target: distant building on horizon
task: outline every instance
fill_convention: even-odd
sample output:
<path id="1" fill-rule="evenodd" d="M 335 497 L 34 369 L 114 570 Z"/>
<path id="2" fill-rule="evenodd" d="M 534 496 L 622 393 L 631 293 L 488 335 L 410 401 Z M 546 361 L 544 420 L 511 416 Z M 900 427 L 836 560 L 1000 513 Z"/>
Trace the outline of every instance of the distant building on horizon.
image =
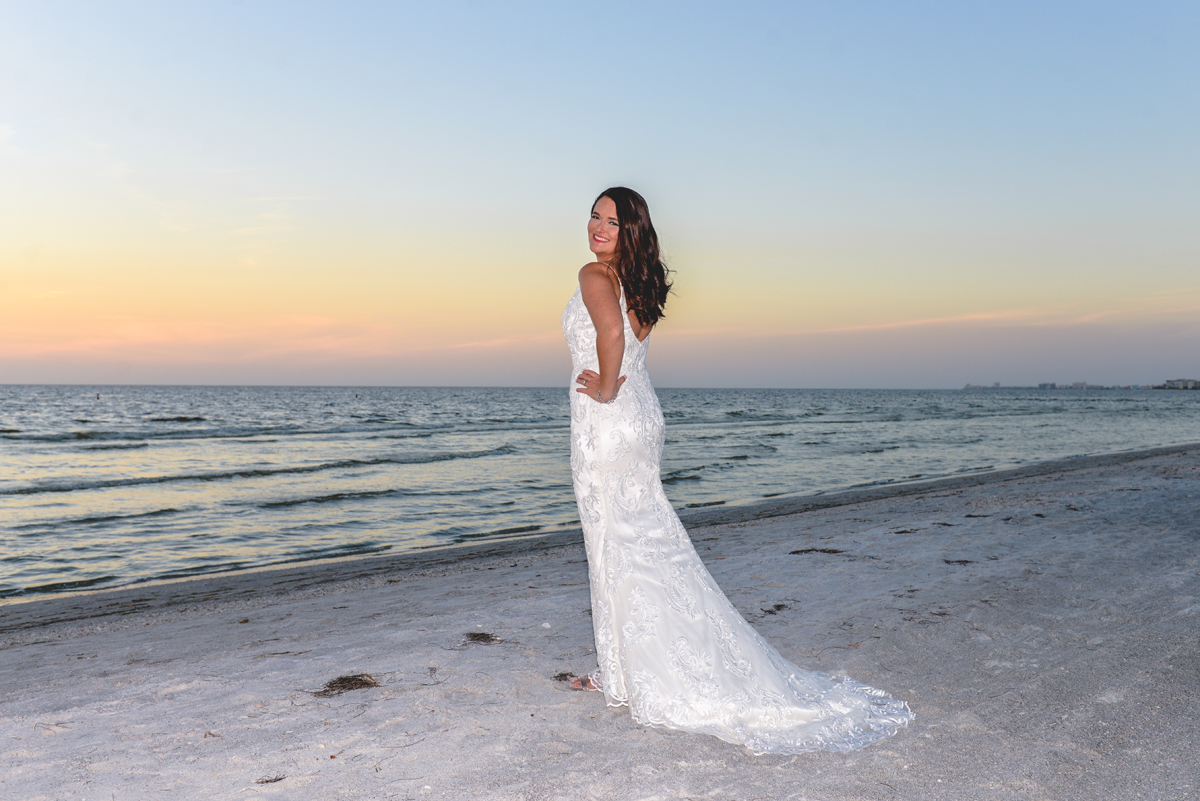
<path id="1" fill-rule="evenodd" d="M 1035 386 L 1002 386 L 999 382 L 995 382 L 991 385 L 978 385 L 969 383 L 964 386 L 963 390 L 985 390 L 996 389 L 1019 390 L 1119 390 L 1160 389 L 1200 389 L 1200 379 L 1174 379 L 1159 385 L 1116 384 L 1112 385 L 1094 385 L 1084 381 L 1079 381 L 1068 384 L 1059 384 L 1055 382 L 1046 382 L 1040 383 Z"/>

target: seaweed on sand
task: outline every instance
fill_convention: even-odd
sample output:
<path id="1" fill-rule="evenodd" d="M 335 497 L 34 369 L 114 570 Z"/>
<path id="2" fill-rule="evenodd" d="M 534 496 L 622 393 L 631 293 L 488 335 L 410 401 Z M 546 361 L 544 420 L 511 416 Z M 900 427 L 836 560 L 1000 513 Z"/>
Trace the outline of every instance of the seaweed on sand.
<path id="1" fill-rule="evenodd" d="M 350 691 L 375 687 L 379 686 L 377 681 L 368 674 L 355 674 L 338 677 L 326 683 L 323 689 L 312 694 L 319 697 L 333 697 Z"/>

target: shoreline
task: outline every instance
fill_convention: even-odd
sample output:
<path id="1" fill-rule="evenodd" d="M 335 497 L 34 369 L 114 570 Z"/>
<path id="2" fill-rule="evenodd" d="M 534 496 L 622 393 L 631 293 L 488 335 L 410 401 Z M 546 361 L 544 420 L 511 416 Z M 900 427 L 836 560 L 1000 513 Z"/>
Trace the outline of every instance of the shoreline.
<path id="1" fill-rule="evenodd" d="M 375 581 L 387 575 L 433 571 L 446 575 L 473 570 L 479 560 L 502 560 L 582 546 L 582 530 L 572 527 L 456 545 L 438 546 L 391 555 L 361 555 L 287 563 L 200 576 L 149 581 L 120 587 L 0 599 L 0 639 L 28 629 L 147 612 L 158 612 L 179 606 L 231 601 L 264 600 L 318 590 L 322 587 Z M 1015 480 L 1121 464 L 1200 449 L 1200 442 L 1041 461 L 1016 467 L 922 480 L 889 482 L 810 495 L 778 497 L 680 512 L 680 518 L 689 533 L 717 526 L 743 524 L 874 501 L 969 488 Z"/>

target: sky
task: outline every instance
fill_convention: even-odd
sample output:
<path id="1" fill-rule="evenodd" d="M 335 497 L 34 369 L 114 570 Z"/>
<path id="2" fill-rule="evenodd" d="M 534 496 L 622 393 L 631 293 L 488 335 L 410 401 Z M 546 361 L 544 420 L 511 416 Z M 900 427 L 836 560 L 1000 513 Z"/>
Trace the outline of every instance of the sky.
<path id="1" fill-rule="evenodd" d="M 566 386 L 571 366 L 558 321 L 588 253 L 585 227 L 591 201 L 607 185 L 631 185 L 649 202 L 676 285 L 648 356 L 652 377 L 662 387 L 956 388 L 972 382 L 1144 384 L 1200 375 L 1200 7 L 1194 3 L 1024 2 L 548 3 L 445 0 L 437 3 L 169 2 L 0 2 L 0 383 Z"/>

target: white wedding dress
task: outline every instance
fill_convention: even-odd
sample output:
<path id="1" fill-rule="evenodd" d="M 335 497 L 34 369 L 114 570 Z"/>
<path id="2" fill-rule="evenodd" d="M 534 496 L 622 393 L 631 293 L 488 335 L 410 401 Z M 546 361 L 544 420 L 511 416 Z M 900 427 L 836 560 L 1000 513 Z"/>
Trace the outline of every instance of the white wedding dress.
<path id="1" fill-rule="evenodd" d="M 665 434 L 662 412 L 644 365 L 649 340 L 639 343 L 626 316 L 622 375 L 628 376 L 614 401 L 604 405 L 577 391 L 575 379 L 584 368 L 598 371 L 595 329 L 578 289 L 563 313 L 562 326 L 572 354 L 571 397 L 571 467 L 588 559 L 594 633 L 599 667 L 592 675 L 611 706 L 628 705 L 638 723 L 711 735 L 746 747 L 756 754 L 857 750 L 906 726 L 913 716 L 905 703 L 848 678 L 803 670 L 784 659 L 735 609 L 704 566 L 662 488 L 659 469 Z"/>

